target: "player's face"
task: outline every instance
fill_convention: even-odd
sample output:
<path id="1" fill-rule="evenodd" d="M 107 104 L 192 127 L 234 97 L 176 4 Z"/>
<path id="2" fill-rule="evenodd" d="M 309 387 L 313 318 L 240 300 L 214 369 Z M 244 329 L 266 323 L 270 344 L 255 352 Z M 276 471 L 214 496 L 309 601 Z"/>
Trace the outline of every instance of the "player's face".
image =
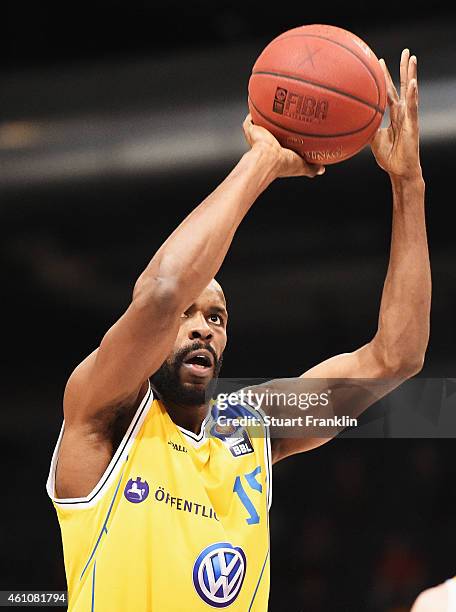
<path id="1" fill-rule="evenodd" d="M 227 313 L 225 301 L 221 287 L 213 280 L 193 304 L 181 316 L 181 323 L 172 354 L 168 358 L 157 373 L 153 376 L 152 380 L 165 399 L 169 398 L 176 402 L 188 404 L 200 404 L 205 403 L 209 400 L 221 367 L 223 353 L 227 340 Z"/>

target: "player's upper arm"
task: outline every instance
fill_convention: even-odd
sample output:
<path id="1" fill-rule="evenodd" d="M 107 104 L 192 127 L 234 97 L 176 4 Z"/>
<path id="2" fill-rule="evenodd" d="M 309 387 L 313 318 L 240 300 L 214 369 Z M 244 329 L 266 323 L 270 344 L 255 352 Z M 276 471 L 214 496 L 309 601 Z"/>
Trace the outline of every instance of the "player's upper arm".
<path id="1" fill-rule="evenodd" d="M 329 398 L 327 403 L 318 403 L 306 409 L 305 415 L 324 420 L 335 416 L 342 417 L 357 418 L 363 411 L 401 384 L 406 378 L 402 372 L 390 367 L 382 360 L 375 344 L 369 343 L 353 352 L 341 354 L 324 361 L 305 372 L 299 378 L 278 379 L 261 386 L 275 392 L 278 397 L 289 396 L 290 400 L 286 407 L 273 405 L 269 411 L 270 415 L 289 417 L 302 416 L 302 412 L 296 409 L 296 397 L 308 396 Z M 315 448 L 323 444 L 339 433 L 340 429 L 307 425 L 303 428 L 295 431 L 295 435 L 281 436 L 281 432 L 272 430 L 272 454 L 274 463 L 288 456 Z"/>
<path id="2" fill-rule="evenodd" d="M 448 600 L 447 587 L 445 583 L 444 583 L 424 591 L 418 596 L 410 612 L 448 612 Z"/>
<path id="3" fill-rule="evenodd" d="M 392 377 L 397 378 L 400 374 L 399 370 L 387 365 L 381 356 L 381 352 L 376 347 L 375 340 L 364 345 L 352 352 L 343 353 L 330 358 L 313 367 L 302 374 L 301 377 L 306 378 L 355 378 L 374 379 Z"/>
<path id="4" fill-rule="evenodd" d="M 85 422 L 94 417 L 98 417 L 105 409 L 135 401 L 145 380 L 159 368 L 171 350 L 178 332 L 180 312 L 182 307 L 171 287 L 165 287 L 157 285 L 146 286 L 135 291 L 133 300 L 126 311 L 104 336 L 98 348 L 94 351 L 74 370 L 66 386 L 64 402 L 65 419 L 67 424 L 74 422 Z"/>

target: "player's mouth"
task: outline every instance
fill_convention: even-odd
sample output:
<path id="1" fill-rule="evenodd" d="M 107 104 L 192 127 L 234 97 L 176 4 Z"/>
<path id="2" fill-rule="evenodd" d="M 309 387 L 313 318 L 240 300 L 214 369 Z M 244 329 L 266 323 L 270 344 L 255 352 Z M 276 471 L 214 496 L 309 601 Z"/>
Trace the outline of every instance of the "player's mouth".
<path id="1" fill-rule="evenodd" d="M 212 354 L 207 349 L 199 349 L 190 353 L 184 360 L 182 366 L 189 370 L 194 375 L 204 377 L 212 372 L 214 365 L 214 359 Z"/>

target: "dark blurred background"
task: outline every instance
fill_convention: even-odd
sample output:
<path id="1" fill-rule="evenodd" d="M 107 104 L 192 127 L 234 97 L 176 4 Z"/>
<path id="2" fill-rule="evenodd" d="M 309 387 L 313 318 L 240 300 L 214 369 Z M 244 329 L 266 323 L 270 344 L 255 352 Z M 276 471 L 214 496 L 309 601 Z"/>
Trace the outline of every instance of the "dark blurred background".
<path id="1" fill-rule="evenodd" d="M 266 43 L 286 29 L 310 23 L 327 23 L 353 30 L 387 61 L 396 81 L 401 50 L 407 46 L 418 55 L 423 168 L 427 186 L 427 208 L 434 288 L 431 341 L 422 377 L 455 377 L 454 356 L 456 291 L 452 221 L 454 160 L 456 133 L 456 10 L 443 1 L 383 4 L 359 2 L 289 3 L 229 2 L 158 3 L 113 1 L 64 3 L 52 8 L 44 3 L 3 2 L 0 46 L 0 210 L 2 227 L 3 341 L 1 442 L 4 482 L 0 521 L 2 548 L 0 564 L 1 589 L 64 589 L 65 581 L 58 524 L 44 488 L 51 455 L 62 422 L 61 399 L 67 377 L 127 306 L 135 279 L 168 234 L 220 182 L 246 149 L 240 125 L 247 111 L 246 92 L 251 66 Z M 397 612 L 407 610 L 420 590 L 456 574 L 456 538 L 453 431 L 448 439 L 338 439 L 313 452 L 287 460 L 275 467 L 272 523 L 272 566 L 271 611 Z M 330 167 L 322 178 L 277 180 L 261 197 L 243 223 L 219 275 L 230 307 L 229 342 L 222 371 L 225 377 L 294 376 L 327 357 L 357 348 L 375 333 L 382 286 L 388 260 L 391 214 L 389 178 L 378 168 L 368 149 L 348 161 Z"/>

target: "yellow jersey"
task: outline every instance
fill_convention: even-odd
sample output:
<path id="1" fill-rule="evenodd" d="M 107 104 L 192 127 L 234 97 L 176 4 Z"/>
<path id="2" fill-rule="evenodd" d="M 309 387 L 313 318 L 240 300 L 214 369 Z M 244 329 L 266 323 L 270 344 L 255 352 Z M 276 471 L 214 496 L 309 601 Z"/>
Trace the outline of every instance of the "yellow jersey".
<path id="1" fill-rule="evenodd" d="M 269 593 L 269 536 L 268 513 L 271 501 L 271 458 L 269 432 L 261 412 L 245 404 L 223 408 L 223 417 L 247 417 L 248 425 L 220 425 L 221 409 L 215 402 L 197 435 L 175 424 L 170 417 L 163 402 L 150 386 L 115 454 L 97 485 L 86 498 L 58 499 L 55 495 L 55 472 L 64 423 L 52 459 L 47 488 L 56 510 L 61 529 L 69 599 L 69 612 L 126 612 L 208 611 L 211 607 L 246 612 L 266 612 Z"/>

